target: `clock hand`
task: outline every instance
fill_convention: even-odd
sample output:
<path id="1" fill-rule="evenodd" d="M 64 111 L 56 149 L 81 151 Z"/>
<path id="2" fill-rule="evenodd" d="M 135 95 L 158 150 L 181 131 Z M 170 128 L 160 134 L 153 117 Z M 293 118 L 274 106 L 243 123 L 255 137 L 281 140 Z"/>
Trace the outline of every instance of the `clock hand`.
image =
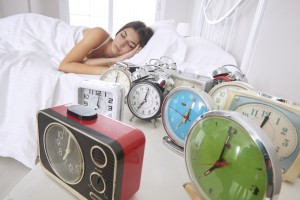
<path id="1" fill-rule="evenodd" d="M 148 88 L 145 96 L 144 99 L 140 104 L 137 109 L 141 108 L 144 103 L 147 102 L 147 97 L 149 92 L 149 88 Z"/>
<path id="2" fill-rule="evenodd" d="M 218 161 L 214 163 L 197 163 L 199 164 L 195 163 L 198 165 L 215 165 L 217 167 L 225 166 L 229 164 L 228 162 L 224 161 Z"/>
<path id="3" fill-rule="evenodd" d="M 67 147 L 65 151 L 65 153 L 63 157 L 63 159 L 64 161 L 71 152 L 70 145 L 71 137 L 69 134 L 68 140 Z"/>
<path id="4" fill-rule="evenodd" d="M 204 171 L 204 175 L 208 175 L 209 174 L 214 170 L 222 166 L 224 166 L 226 165 L 221 165 L 221 166 L 216 164 L 217 163 L 221 163 L 226 161 L 223 158 L 225 151 L 225 149 L 230 147 L 229 141 L 232 136 L 232 135 L 237 133 L 237 130 L 231 127 L 229 127 L 228 132 L 228 134 L 224 144 L 220 155 L 218 159 L 214 165 L 205 172 Z"/>
<path id="5" fill-rule="evenodd" d="M 170 109 L 174 110 L 174 111 L 183 117 L 185 117 L 185 115 L 184 115 L 175 109 L 171 107 L 170 108 Z M 190 119 L 188 119 L 186 120 L 190 121 Z"/>
<path id="6" fill-rule="evenodd" d="M 260 126 L 262 128 L 266 123 L 269 119 L 269 117 L 271 113 L 270 111 L 267 116 L 265 116 L 263 121 L 262 122 Z"/>
<path id="7" fill-rule="evenodd" d="M 147 97 L 149 92 L 149 86 L 148 88 L 144 99 L 145 103 L 147 101 Z"/>
<path id="8" fill-rule="evenodd" d="M 204 173 L 205 176 L 209 175 L 211 172 L 218 168 L 228 165 L 229 164 L 225 161 L 218 161 L 214 163 L 213 166 L 206 171 Z"/>
<path id="9" fill-rule="evenodd" d="M 191 103 L 190 103 L 189 107 L 187 111 L 180 122 L 176 125 L 176 129 L 177 128 L 182 124 L 186 122 L 186 120 L 188 120 L 192 106 L 194 105 L 194 98 L 193 98 Z"/>
<path id="10" fill-rule="evenodd" d="M 117 75 L 115 81 L 117 84 L 119 76 L 119 72 L 117 72 Z"/>
<path id="11" fill-rule="evenodd" d="M 99 94 L 98 99 L 95 109 L 99 109 L 100 107 L 100 96 Z"/>
<path id="12" fill-rule="evenodd" d="M 229 148 L 230 146 L 229 141 L 232 135 L 235 134 L 236 134 L 237 130 L 231 127 L 229 127 L 228 132 L 228 134 L 226 140 L 224 144 L 220 155 L 218 160 L 216 161 L 222 161 L 223 159 L 224 154 L 226 147 Z"/>

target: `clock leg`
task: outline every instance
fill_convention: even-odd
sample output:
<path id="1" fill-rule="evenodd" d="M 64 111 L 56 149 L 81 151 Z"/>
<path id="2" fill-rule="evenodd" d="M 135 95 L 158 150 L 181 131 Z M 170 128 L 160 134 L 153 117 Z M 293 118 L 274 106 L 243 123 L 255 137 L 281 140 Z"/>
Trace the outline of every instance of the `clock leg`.
<path id="1" fill-rule="evenodd" d="M 154 128 L 157 128 L 156 123 L 156 119 L 151 119 L 151 120 L 153 124 Z"/>
<path id="2" fill-rule="evenodd" d="M 132 121 L 135 116 L 133 114 L 132 116 L 129 120 L 131 123 Z"/>

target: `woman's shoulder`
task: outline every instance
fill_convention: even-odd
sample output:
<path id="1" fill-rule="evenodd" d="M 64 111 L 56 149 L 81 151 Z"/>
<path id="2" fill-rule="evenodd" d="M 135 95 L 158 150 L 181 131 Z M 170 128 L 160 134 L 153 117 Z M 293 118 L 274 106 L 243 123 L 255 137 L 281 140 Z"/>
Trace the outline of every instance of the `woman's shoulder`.
<path id="1" fill-rule="evenodd" d="M 100 27 L 95 27 L 93 28 L 89 28 L 84 30 L 83 35 L 84 38 L 88 37 L 95 38 L 93 37 L 100 38 L 105 38 L 105 39 L 110 36 L 108 32 L 104 29 Z"/>

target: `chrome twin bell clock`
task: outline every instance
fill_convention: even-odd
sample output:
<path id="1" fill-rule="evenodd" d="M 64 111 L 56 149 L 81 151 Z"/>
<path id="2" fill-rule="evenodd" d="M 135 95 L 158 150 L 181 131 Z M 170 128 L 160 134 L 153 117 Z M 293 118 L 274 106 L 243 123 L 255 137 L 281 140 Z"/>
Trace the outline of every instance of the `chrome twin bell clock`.
<path id="1" fill-rule="evenodd" d="M 241 69 L 234 65 L 223 65 L 223 66 L 218 68 L 212 72 L 212 75 L 214 79 L 214 85 L 216 85 L 223 82 L 238 81 L 247 82 L 247 79 L 245 75 L 241 70 Z M 234 70 L 233 70 L 229 68 L 234 68 Z"/>
<path id="2" fill-rule="evenodd" d="M 99 199 L 112 200 L 117 199 L 128 200 L 136 193 L 139 188 L 141 176 L 144 153 L 145 141 L 145 137 L 142 131 L 115 120 L 103 115 L 99 115 L 94 109 L 81 105 L 64 105 L 46 109 L 38 112 L 37 116 L 39 147 L 39 156 L 41 164 L 47 174 L 80 199 Z"/>

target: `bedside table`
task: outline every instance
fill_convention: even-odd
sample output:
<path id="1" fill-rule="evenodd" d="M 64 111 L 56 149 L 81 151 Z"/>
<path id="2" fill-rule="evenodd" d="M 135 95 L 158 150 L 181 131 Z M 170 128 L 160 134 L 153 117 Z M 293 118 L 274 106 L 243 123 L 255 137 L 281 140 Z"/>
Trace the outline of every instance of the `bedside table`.
<path id="1" fill-rule="evenodd" d="M 190 182 L 185 164 L 184 157 L 177 154 L 169 150 L 162 142 L 164 136 L 166 136 L 162 123 L 160 119 L 156 119 L 156 128 L 154 128 L 152 123 L 148 121 L 143 121 L 135 118 L 130 122 L 131 114 L 126 107 L 124 115 L 123 122 L 127 124 L 141 129 L 144 133 L 146 138 L 146 142 L 140 187 L 138 191 L 130 200 L 190 200 L 190 198 L 183 187 L 185 183 Z M 46 174 L 40 163 L 38 163 L 8 194 L 3 200 L 51 200 L 56 199 L 71 200 L 78 199 Z M 300 180 L 299 179 L 293 184 L 283 182 L 278 200 L 298 200 L 300 195 Z"/>

